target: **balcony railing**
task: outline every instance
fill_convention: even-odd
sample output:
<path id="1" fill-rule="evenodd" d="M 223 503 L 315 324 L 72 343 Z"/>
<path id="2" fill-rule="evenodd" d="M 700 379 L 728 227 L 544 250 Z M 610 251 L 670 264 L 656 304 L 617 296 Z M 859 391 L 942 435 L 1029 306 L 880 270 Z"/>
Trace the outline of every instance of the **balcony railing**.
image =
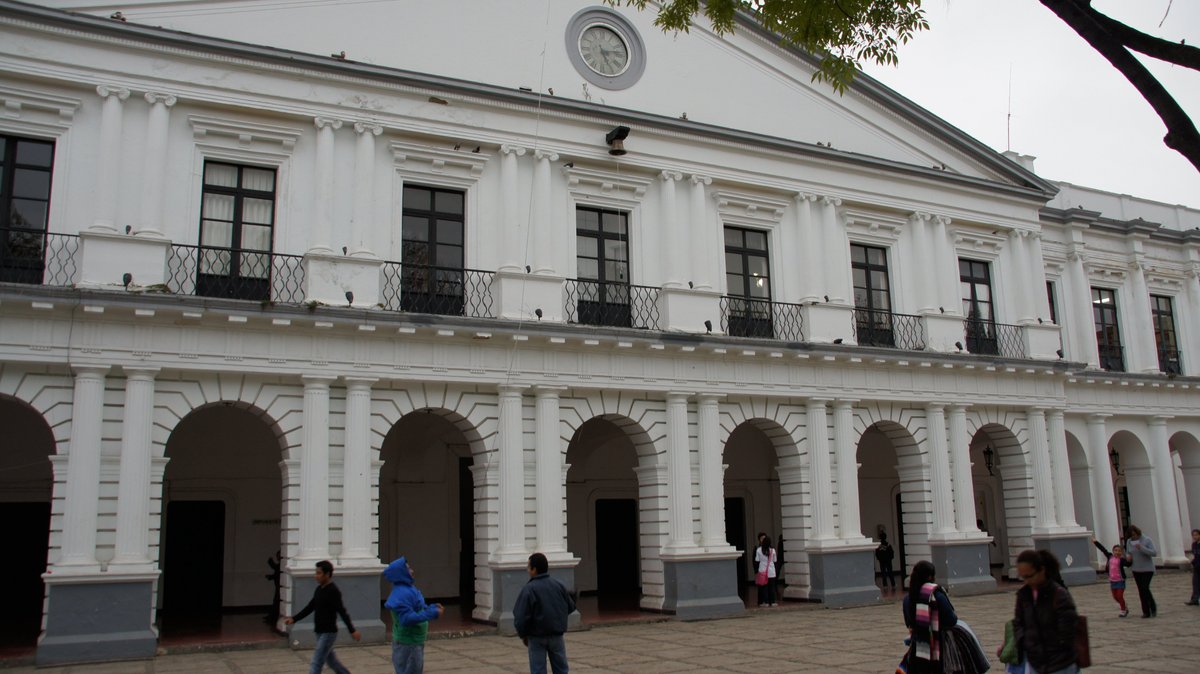
<path id="1" fill-rule="evenodd" d="M 1123 354 L 1124 348 L 1118 344 L 1098 344 L 1099 363 L 1101 369 L 1109 371 L 1120 372 L 1125 372 L 1125 367 Z"/>
<path id="2" fill-rule="evenodd" d="M 8 228 L 0 228 L 0 282 L 53 286 L 74 286 L 78 280 L 79 264 L 78 259 L 79 239 L 77 235 Z"/>
<path id="3" fill-rule="evenodd" d="M 794 342 L 804 341 L 803 319 L 801 311 L 801 305 L 767 300 L 733 296 L 723 296 L 720 302 L 722 331 L 731 336 L 775 339 Z"/>
<path id="4" fill-rule="evenodd" d="M 1158 349 L 1158 359 L 1160 371 L 1167 374 L 1182 375 L 1182 365 L 1180 353 L 1177 349 L 1165 348 Z"/>
<path id="5" fill-rule="evenodd" d="M 964 324 L 964 332 L 967 351 L 973 354 L 984 355 L 996 355 L 1008 358 L 1026 358 L 1025 346 L 1020 326 L 975 319 L 965 319 Z"/>
<path id="6" fill-rule="evenodd" d="M 920 316 L 895 313 L 887 311 L 856 308 L 853 313 L 853 326 L 858 344 L 864 346 L 875 346 L 911 350 L 922 350 L 927 346 L 923 323 Z"/>
<path id="7" fill-rule="evenodd" d="M 391 261 L 383 263 L 383 275 L 382 304 L 386 310 L 478 318 L 494 318 L 491 286 L 495 272 L 459 268 L 404 264 L 400 262 Z"/>
<path id="8" fill-rule="evenodd" d="M 567 279 L 564 284 L 564 309 L 567 322 L 578 324 L 660 330 L 660 318 L 658 308 L 659 288 L 614 282 L 605 282 L 583 279 Z"/>
<path id="9" fill-rule="evenodd" d="M 270 302 L 278 304 L 300 304 L 304 302 L 304 269 L 301 256 L 265 252 L 175 244 L 168 255 L 167 270 L 167 286 L 170 291 L 179 294 Z"/>

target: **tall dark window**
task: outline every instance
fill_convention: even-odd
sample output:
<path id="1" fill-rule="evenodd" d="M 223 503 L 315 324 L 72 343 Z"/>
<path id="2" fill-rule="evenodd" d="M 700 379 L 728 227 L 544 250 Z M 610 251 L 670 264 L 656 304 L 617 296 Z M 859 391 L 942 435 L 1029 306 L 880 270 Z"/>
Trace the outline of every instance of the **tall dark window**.
<path id="1" fill-rule="evenodd" d="M 1151 295 L 1151 312 L 1157 348 L 1160 371 L 1171 374 L 1181 374 L 1182 370 L 1175 324 L 1172 299 L 1167 296 Z"/>
<path id="2" fill-rule="evenodd" d="M 887 259 L 887 252 L 885 248 L 852 243 L 850 247 L 854 291 L 856 330 L 859 345 L 894 346 L 895 342 L 890 299 L 890 284 Z"/>
<path id="3" fill-rule="evenodd" d="M 457 190 L 405 184 L 403 191 L 402 215 L 401 306 L 403 311 L 457 315 L 462 313 L 464 300 L 464 255 L 465 193 Z"/>
<path id="4" fill-rule="evenodd" d="M 1057 306 L 1055 289 L 1055 285 L 1053 281 L 1047 281 L 1046 285 L 1050 316 L 1051 322 L 1057 325 L 1059 324 L 1057 317 Z"/>
<path id="5" fill-rule="evenodd" d="M 1124 371 L 1123 351 L 1121 344 L 1115 293 L 1112 289 L 1098 288 L 1092 287 L 1093 314 L 1101 369 L 1116 371 Z"/>
<path id="6" fill-rule="evenodd" d="M 198 295 L 263 300 L 269 299 L 275 204 L 276 170 L 210 161 L 205 163 L 201 213 L 197 289 Z"/>
<path id="7" fill-rule="evenodd" d="M 54 149 L 52 142 L 0 135 L 0 237 L 0 281 L 36 284 L 42 283 L 43 259 L 48 216 Z"/>
<path id="8" fill-rule="evenodd" d="M 576 208 L 576 238 L 578 289 L 579 296 L 577 308 L 579 322 L 592 325 L 631 326 L 631 307 L 628 244 L 628 213 L 616 210 L 581 206 Z"/>
<path id="9" fill-rule="evenodd" d="M 990 274 L 990 265 L 986 262 L 959 258 L 961 292 L 966 326 L 967 348 L 970 353 L 997 355 L 999 351 L 996 331 Z"/>
<path id="10" fill-rule="evenodd" d="M 724 232 L 727 293 L 730 298 L 728 309 L 728 331 L 730 335 L 769 338 L 773 337 L 768 236 L 766 232 L 738 227 L 726 226 Z"/>

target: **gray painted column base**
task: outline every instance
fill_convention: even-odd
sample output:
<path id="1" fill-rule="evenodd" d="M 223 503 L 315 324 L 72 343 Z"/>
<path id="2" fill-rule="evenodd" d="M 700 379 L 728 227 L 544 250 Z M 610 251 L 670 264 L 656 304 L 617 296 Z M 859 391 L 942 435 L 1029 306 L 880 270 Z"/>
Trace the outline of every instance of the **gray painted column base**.
<path id="1" fill-rule="evenodd" d="M 962 541 L 931 541 L 931 560 L 935 567 L 936 581 L 956 595 L 979 594 L 994 591 L 997 585 L 995 578 L 991 575 L 990 558 L 990 539 Z"/>
<path id="2" fill-rule="evenodd" d="M 737 559 L 664 559 L 664 611 L 673 612 L 679 619 L 690 620 L 708 619 L 735 615 L 744 612 L 745 606 L 738 593 L 737 578 Z"/>
<path id="3" fill-rule="evenodd" d="M 343 597 L 343 601 L 356 629 L 360 631 L 363 643 L 383 643 L 391 639 L 381 618 L 381 568 L 377 570 L 334 570 L 334 580 Z M 314 616 L 310 615 L 302 621 L 291 626 L 288 630 L 288 643 L 292 649 L 310 649 L 315 647 Z M 293 590 L 293 612 L 299 612 L 310 600 L 316 587 L 316 581 L 308 574 L 302 576 L 292 575 L 291 579 Z M 337 644 L 354 643 L 339 616 L 338 621 L 339 636 Z"/>
<path id="4" fill-rule="evenodd" d="M 868 549 L 830 550 L 809 549 L 810 571 L 810 600 L 818 601 L 835 608 L 875 603 L 881 600 L 880 589 L 876 586 L 874 572 L 875 564 L 873 547 Z"/>
<path id="5" fill-rule="evenodd" d="M 488 620 L 496 624 L 499 633 L 503 635 L 515 635 L 516 631 L 513 622 L 513 608 L 520 591 L 530 578 L 527 568 L 523 566 L 519 569 L 501 568 L 493 567 L 493 608 Z M 577 594 L 574 582 L 574 565 L 561 567 L 550 566 L 549 575 L 562 582 L 572 594 Z M 582 629 L 581 615 L 577 609 L 568 616 L 568 631 L 576 631 Z"/>
<path id="6" fill-rule="evenodd" d="M 1048 550 L 1055 554 L 1059 561 L 1064 582 L 1069 586 L 1095 583 L 1098 579 L 1097 571 L 1091 564 L 1093 547 L 1089 531 L 1064 535 L 1034 535 L 1033 539 L 1035 548 Z"/>
<path id="7" fill-rule="evenodd" d="M 113 581 L 100 578 L 83 582 L 55 582 L 47 577 L 48 598 L 45 633 L 38 645 L 35 660 L 38 667 L 74 663 L 153 658 L 156 652 L 157 635 L 151 624 L 153 589 L 157 573 L 150 579 Z"/>

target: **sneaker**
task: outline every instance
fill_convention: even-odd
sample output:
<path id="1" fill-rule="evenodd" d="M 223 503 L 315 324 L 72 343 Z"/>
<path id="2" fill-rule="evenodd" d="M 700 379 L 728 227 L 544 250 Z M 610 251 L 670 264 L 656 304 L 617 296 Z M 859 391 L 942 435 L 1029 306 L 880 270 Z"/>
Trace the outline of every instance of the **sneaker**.
<path id="1" fill-rule="evenodd" d="M 1124 618 L 1129 615 L 1129 611 L 1127 610 L 1122 610 L 1118 613 L 1120 618 Z"/>
<path id="2" fill-rule="evenodd" d="M 1189 601 L 1184 603 L 1186 604 L 1184 605 L 1200 605 L 1200 602 L 1196 601 Z"/>

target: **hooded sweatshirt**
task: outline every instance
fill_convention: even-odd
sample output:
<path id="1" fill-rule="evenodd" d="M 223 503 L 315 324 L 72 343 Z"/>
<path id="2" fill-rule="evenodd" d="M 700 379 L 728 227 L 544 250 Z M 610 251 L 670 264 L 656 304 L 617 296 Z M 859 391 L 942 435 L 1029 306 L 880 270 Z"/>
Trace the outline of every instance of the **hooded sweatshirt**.
<path id="1" fill-rule="evenodd" d="M 393 613 L 393 641 L 404 645 L 421 645 L 425 643 L 428 631 L 428 621 L 438 617 L 438 612 L 436 607 L 426 605 L 423 595 L 413 584 L 413 576 L 409 573 L 406 558 L 402 556 L 387 566 L 383 573 L 384 577 L 393 583 L 393 588 L 384 606 Z"/>

